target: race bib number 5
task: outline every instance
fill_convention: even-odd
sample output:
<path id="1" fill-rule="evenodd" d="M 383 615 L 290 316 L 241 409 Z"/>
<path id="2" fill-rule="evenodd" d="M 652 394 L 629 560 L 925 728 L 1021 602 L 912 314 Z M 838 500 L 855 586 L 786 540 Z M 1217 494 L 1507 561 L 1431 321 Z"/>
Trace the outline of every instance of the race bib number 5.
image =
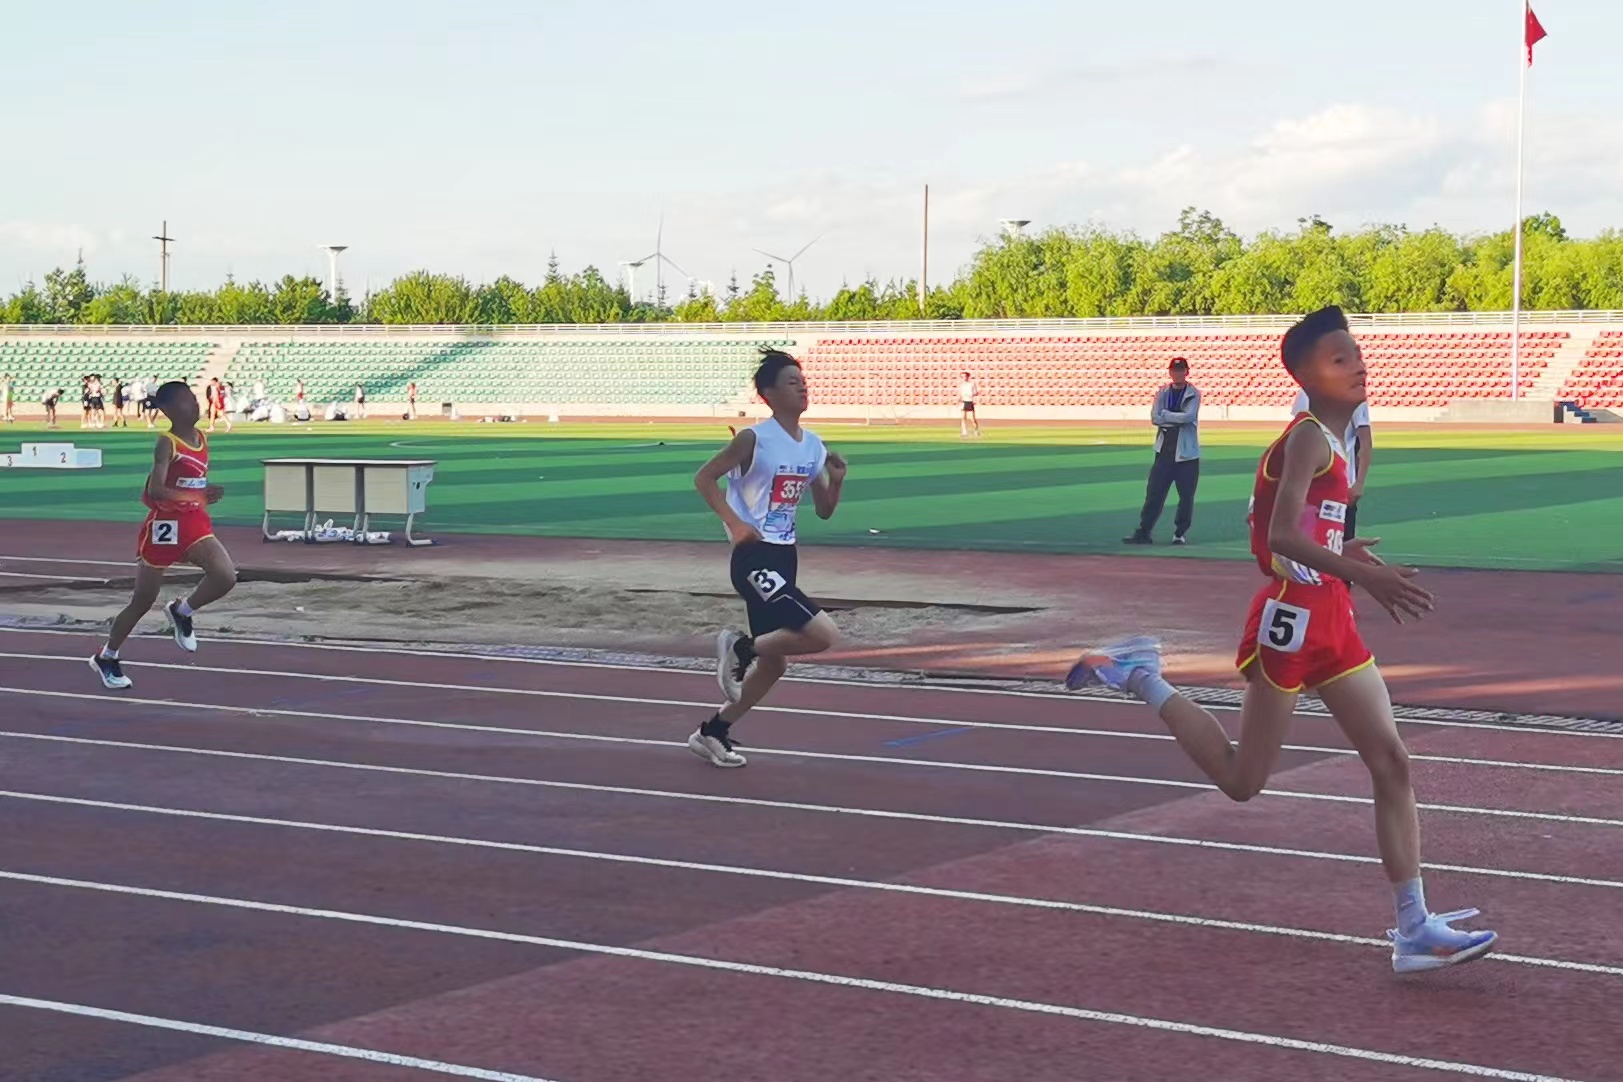
<path id="1" fill-rule="evenodd" d="M 1304 647 L 1311 614 L 1309 610 L 1271 599 L 1266 602 L 1262 611 L 1258 631 L 1260 644 L 1282 653 L 1297 653 Z"/>
<path id="2" fill-rule="evenodd" d="M 151 543 L 155 545 L 177 545 L 179 541 L 178 521 L 174 520 L 154 520 L 151 524 L 150 535 Z"/>

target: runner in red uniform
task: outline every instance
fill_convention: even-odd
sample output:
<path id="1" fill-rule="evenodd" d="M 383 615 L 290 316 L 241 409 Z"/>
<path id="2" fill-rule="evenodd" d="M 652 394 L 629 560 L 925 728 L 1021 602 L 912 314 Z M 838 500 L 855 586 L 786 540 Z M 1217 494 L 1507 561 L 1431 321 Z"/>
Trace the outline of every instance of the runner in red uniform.
<path id="1" fill-rule="evenodd" d="M 159 596 L 165 568 L 182 561 L 203 569 L 205 576 L 188 598 L 172 600 L 165 608 L 176 643 L 189 653 L 198 649 L 192 620 L 195 611 L 227 595 L 236 583 L 236 571 L 227 550 L 214 534 L 207 507 L 222 498 L 223 488 L 208 483 L 208 448 L 206 437 L 196 429 L 200 405 L 188 384 L 178 381 L 163 384 L 154 395 L 157 408 L 171 420 L 171 429 L 158 438 L 142 501 L 150 510 L 138 536 L 136 579 L 130 603 L 115 618 L 106 645 L 89 662 L 108 689 L 129 688 L 133 682 L 123 673 L 118 653 L 122 645 Z"/>
<path id="2" fill-rule="evenodd" d="M 1232 799 L 1245 802 L 1260 793 L 1273 769 L 1301 691 L 1314 688 L 1364 762 L 1373 781 L 1377 842 L 1392 889 L 1398 927 L 1387 934 L 1393 943 L 1393 969 L 1403 974 L 1470 961 L 1491 951 L 1498 938 L 1491 930 L 1457 930 L 1450 925 L 1478 912 L 1428 913 L 1420 875 L 1419 825 L 1407 751 L 1397 730 L 1386 685 L 1359 635 L 1348 586 L 1360 586 L 1399 622 L 1430 612 L 1434 597 L 1412 581 L 1416 568 L 1388 566 L 1370 551 L 1378 539 L 1343 540 L 1348 494 L 1345 450 L 1338 439 L 1366 395 L 1363 357 L 1339 308 L 1330 307 L 1308 315 L 1287 331 L 1281 343 L 1284 366 L 1309 395 L 1309 411 L 1298 415 L 1264 454 L 1256 476 L 1250 517 L 1251 549 L 1268 581 L 1252 600 L 1237 664 L 1248 680 L 1237 747 L 1214 716 L 1174 690 L 1160 673 L 1160 643 L 1143 636 L 1084 654 L 1066 678 L 1071 689 L 1102 683 L 1150 703 L 1183 750 Z"/>
<path id="3" fill-rule="evenodd" d="M 1293 693 L 1318 688 L 1375 664 L 1358 631 L 1351 594 L 1345 581 L 1277 554 L 1270 548 L 1269 533 L 1276 509 L 1284 453 L 1292 434 L 1304 425 L 1321 432 L 1331 452 L 1329 465 L 1311 478 L 1299 524 L 1301 533 L 1313 544 L 1339 555 L 1344 554 L 1344 535 L 1350 496 L 1344 447 L 1310 412 L 1293 418 L 1282 436 L 1269 447 L 1259 464 L 1248 522 L 1252 552 L 1263 573 L 1272 579 L 1254 596 L 1236 661 L 1237 669 L 1249 675 L 1252 667 L 1278 691 Z"/>

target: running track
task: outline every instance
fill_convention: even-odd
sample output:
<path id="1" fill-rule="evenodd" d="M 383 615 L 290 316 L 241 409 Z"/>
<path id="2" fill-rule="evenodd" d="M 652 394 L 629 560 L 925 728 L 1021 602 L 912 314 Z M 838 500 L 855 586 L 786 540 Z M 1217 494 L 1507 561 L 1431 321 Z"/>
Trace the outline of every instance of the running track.
<path id="1" fill-rule="evenodd" d="M 105 693 L 84 664 L 95 640 L 80 634 L 6 630 L 0 637 L 0 1073 L 7 1082 L 406 1082 L 448 1077 L 560 1082 L 1103 1079 L 1381 1080 L 1446 1078 L 1622 1080 L 1623 738 L 1432 724 L 1407 726 L 1422 801 L 1432 907 L 1482 906 L 1503 936 L 1502 955 L 1455 972 L 1399 981 L 1380 938 L 1391 911 L 1370 834 L 1366 776 L 1327 721 L 1302 718 L 1269 793 L 1239 808 L 1207 789 L 1139 707 L 1055 697 L 793 681 L 742 727 L 752 765 L 729 773 L 708 768 L 680 745 L 717 696 L 704 674 L 210 640 L 194 658 L 153 637 L 130 644 L 131 692 Z"/>

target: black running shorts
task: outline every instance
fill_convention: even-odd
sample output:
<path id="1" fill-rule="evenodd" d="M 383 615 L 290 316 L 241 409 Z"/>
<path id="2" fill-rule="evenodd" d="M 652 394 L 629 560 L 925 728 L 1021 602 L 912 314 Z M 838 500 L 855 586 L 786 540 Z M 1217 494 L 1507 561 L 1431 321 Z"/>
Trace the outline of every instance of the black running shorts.
<path id="1" fill-rule="evenodd" d="M 822 610 L 797 587 L 798 554 L 796 546 L 752 541 L 734 547 L 731 556 L 731 583 L 746 605 L 751 636 L 760 636 L 779 629 L 801 630 Z"/>

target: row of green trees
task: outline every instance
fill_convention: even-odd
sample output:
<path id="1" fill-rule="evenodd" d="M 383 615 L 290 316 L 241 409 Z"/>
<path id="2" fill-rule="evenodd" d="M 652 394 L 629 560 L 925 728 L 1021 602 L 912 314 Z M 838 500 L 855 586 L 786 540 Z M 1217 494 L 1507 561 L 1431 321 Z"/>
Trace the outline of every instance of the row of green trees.
<path id="1" fill-rule="evenodd" d="M 1232 314 L 1298 312 L 1333 302 L 1356 312 L 1504 310 L 1511 306 L 1513 244 L 1512 232 L 1467 238 L 1436 228 L 1416 232 L 1401 226 L 1374 226 L 1342 234 L 1317 216 L 1300 220 L 1295 231 L 1268 231 L 1246 242 L 1212 214 L 1188 207 L 1174 229 L 1152 239 L 1095 228 L 1053 228 L 1036 235 L 1001 238 L 984 244 L 954 280 L 931 290 L 921 306 L 916 281 L 847 283 L 826 301 L 780 295 L 772 270 L 763 270 L 742 288 L 735 274 L 720 296 L 690 288 L 685 296 L 637 302 L 593 267 L 565 275 L 554 256 L 543 283 L 533 288 L 506 276 L 477 286 L 460 277 L 415 270 L 355 304 L 341 292 L 333 298 L 318 278 L 286 276 L 277 282 L 226 283 L 213 292 L 162 292 L 127 277 L 114 285 L 91 283 L 83 263 L 47 274 L 42 288 L 30 283 L 7 299 L 0 315 L 7 323 L 86 324 L 463 324 L 957 319 Z M 1589 240 L 1569 237 L 1557 217 L 1543 213 L 1526 221 L 1523 304 L 1529 308 L 1623 310 L 1623 233 L 1611 230 Z"/>

